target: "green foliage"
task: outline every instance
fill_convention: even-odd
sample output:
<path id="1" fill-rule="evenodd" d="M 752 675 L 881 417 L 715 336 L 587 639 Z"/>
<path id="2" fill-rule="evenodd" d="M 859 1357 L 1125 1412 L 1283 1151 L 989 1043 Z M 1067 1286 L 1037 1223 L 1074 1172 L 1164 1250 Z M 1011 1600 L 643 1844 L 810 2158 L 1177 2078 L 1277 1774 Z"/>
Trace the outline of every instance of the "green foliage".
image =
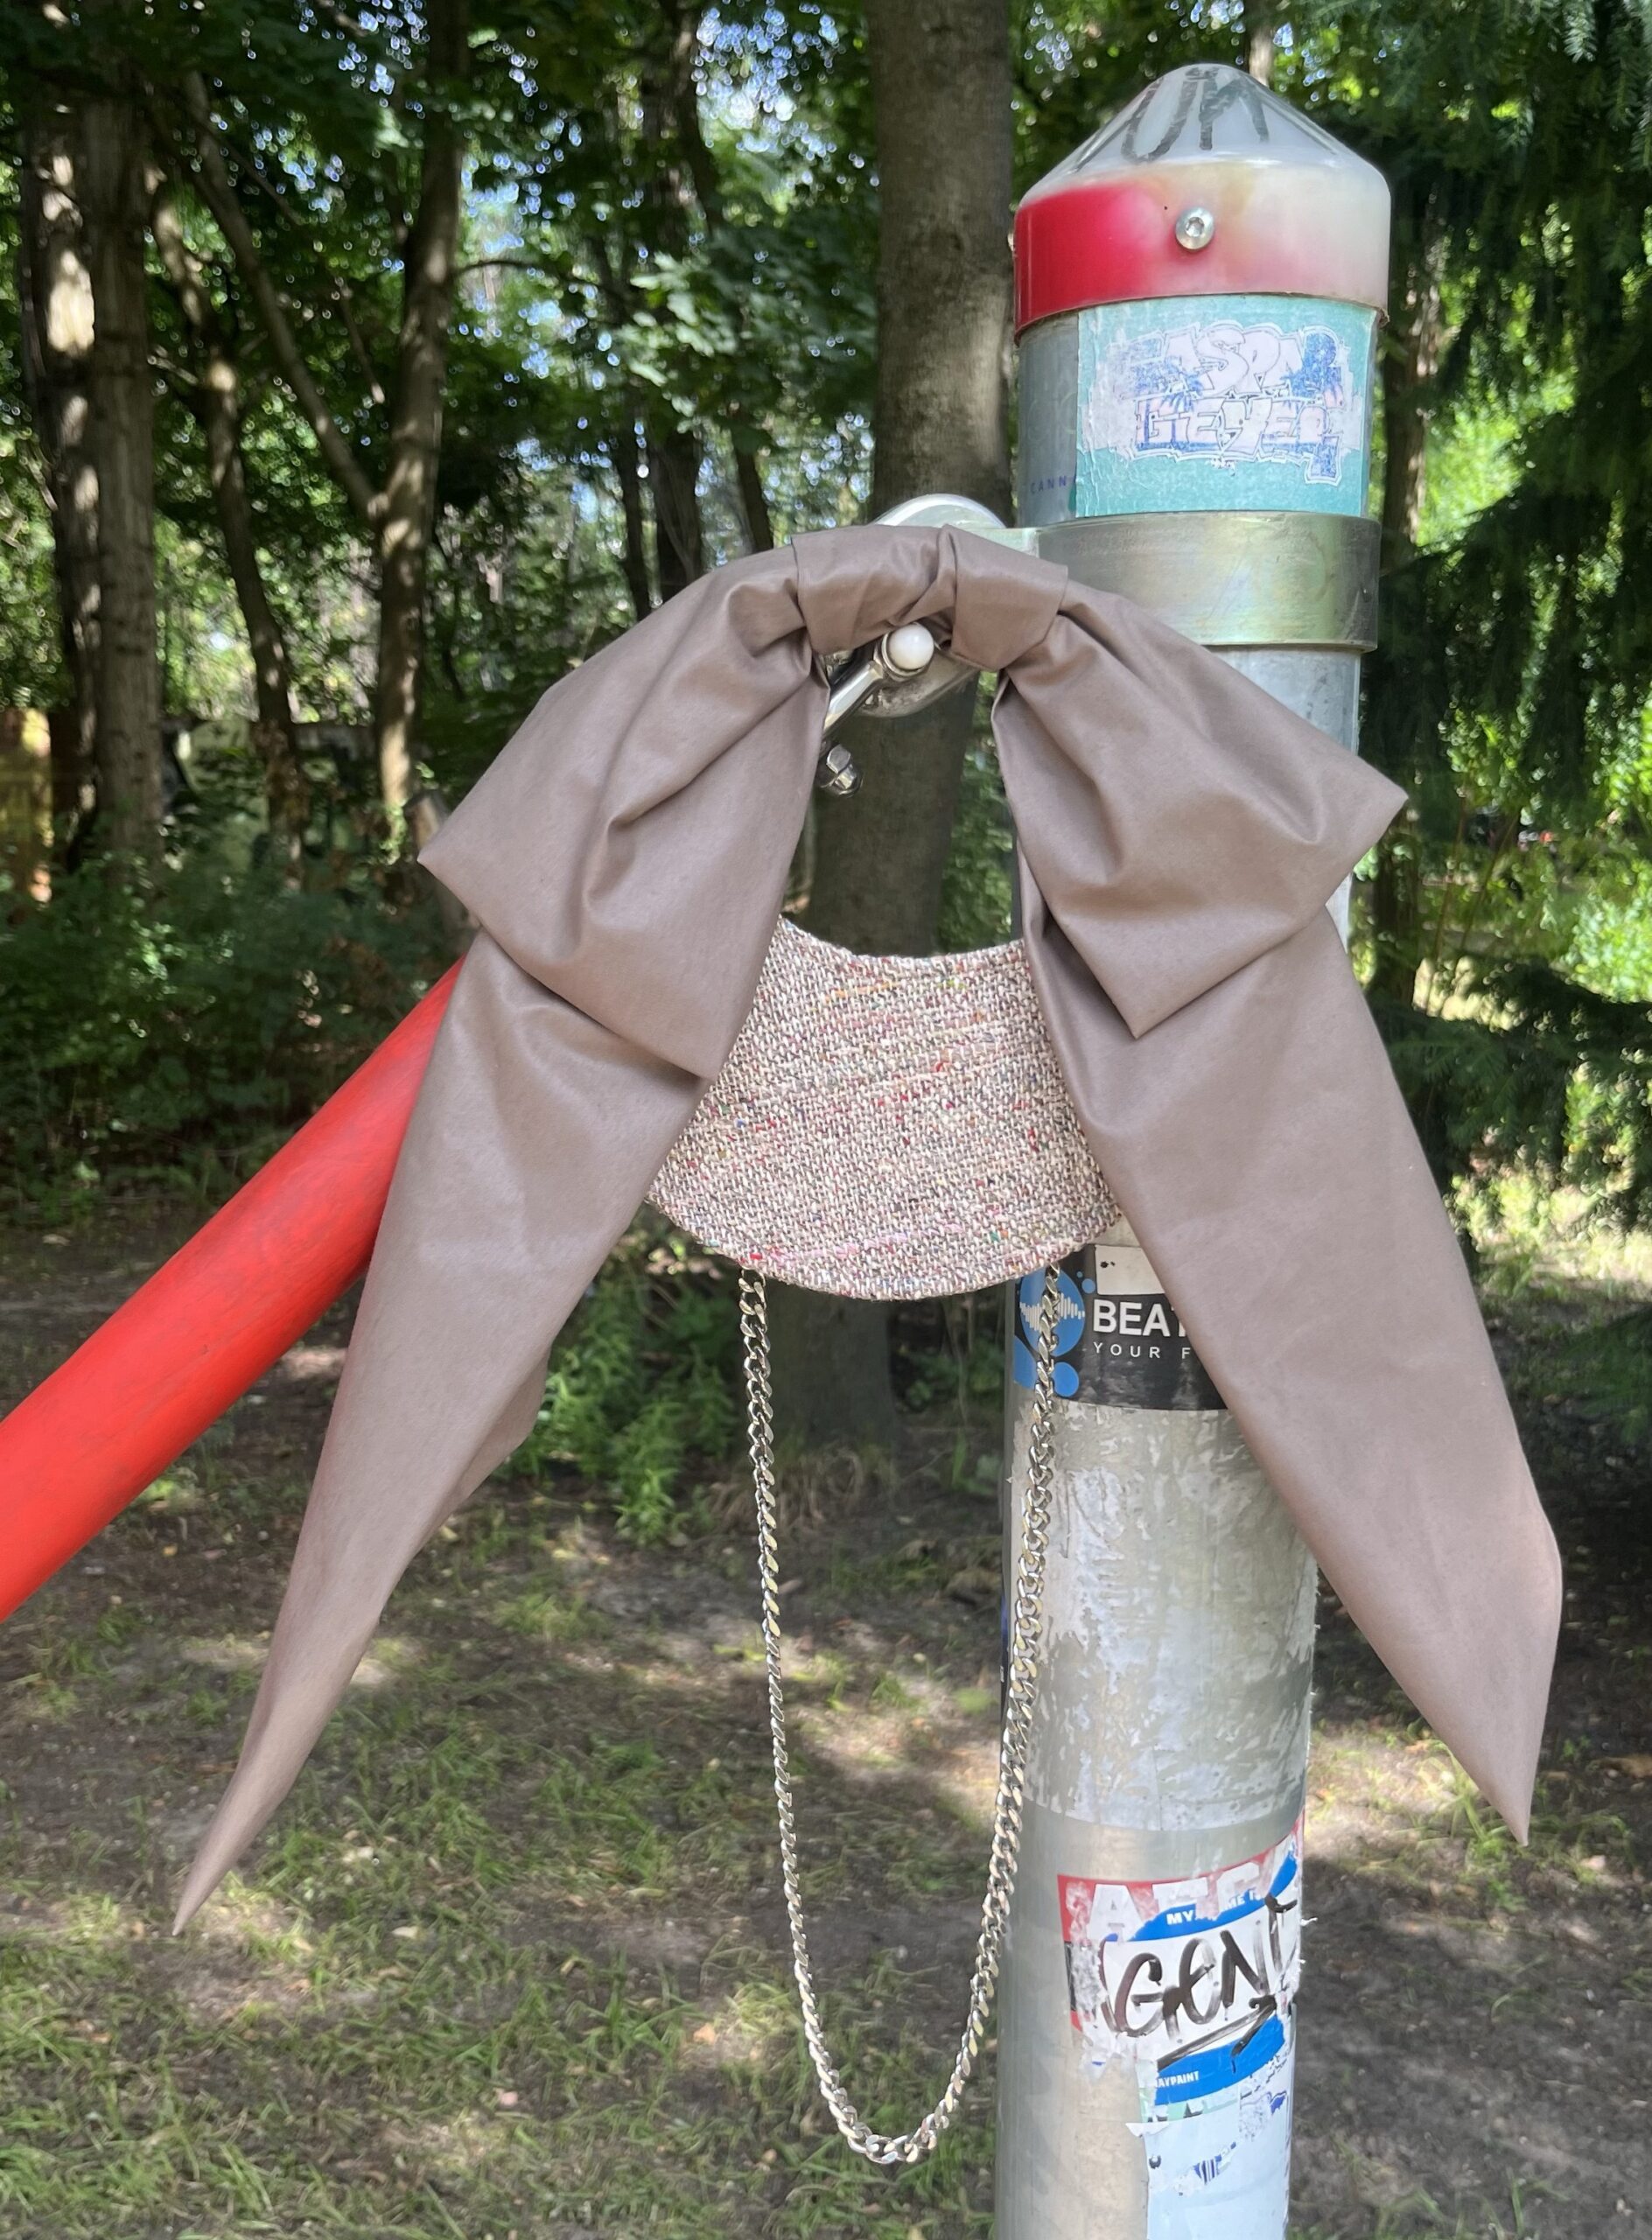
<path id="1" fill-rule="evenodd" d="M 1572 977 L 1606 995 L 1632 1000 L 1652 1001 L 1652 862 L 1629 860 L 1620 865 L 1617 878 L 1599 879 L 1582 898 L 1572 924 L 1564 964 Z"/>
<path id="2" fill-rule="evenodd" d="M 0 705 L 49 707 L 60 694 L 62 682 L 60 648 L 55 628 L 42 629 L 42 617 L 53 615 L 54 604 L 50 533 L 32 470 L 32 443 L 0 398 Z M 4 332 L 16 308 L 0 290 L 0 333 Z M 0 242 L 0 271 L 10 264 Z"/>
<path id="3" fill-rule="evenodd" d="M 453 102 L 467 132 L 465 216 L 439 457 L 420 758 L 452 799 L 472 784 L 542 690 L 630 620 L 620 474 L 635 471 L 643 576 L 654 568 L 653 453 L 680 430 L 701 450 L 698 501 L 712 560 L 741 550 L 749 528 L 738 469 L 756 460 L 776 534 L 857 517 L 867 492 L 878 210 L 863 20 L 803 0 L 739 0 L 698 13 L 688 84 L 672 45 L 687 18 L 654 0 L 474 0 L 469 82 L 457 89 L 430 70 L 425 11 L 205 4 L 190 9 L 11 13 L 0 30 L 0 109 L 15 134 L 32 84 L 142 83 L 157 156 L 174 174 L 186 235 L 239 358 L 259 556 L 290 643 L 300 712 L 360 719 L 369 705 L 374 632 L 367 532 L 318 461 L 234 262 L 198 195 L 183 74 L 201 74 L 258 254 L 293 315 L 307 369 L 370 480 L 381 479 L 392 405 L 404 226 L 416 202 L 424 116 Z M 1407 878 L 1400 936 L 1383 928 L 1384 1022 L 1438 1172 L 1449 1181 L 1536 1158 L 1548 1172 L 1589 1173 L 1627 1210 L 1644 1194 L 1638 1005 L 1652 999 L 1651 382 L 1652 50 L 1641 0 L 1306 0 L 1277 16 L 1276 87 L 1382 166 L 1395 186 L 1394 304 L 1432 257 L 1441 284 L 1441 331 L 1412 382 L 1429 438 L 1417 552 L 1391 550 L 1363 746 L 1413 797 L 1388 864 Z M 365 866 L 336 894 L 292 897 L 240 878 L 234 909 L 203 864 L 127 895 L 72 881 L 51 934 L 24 906 L 0 959 L 10 1007 L 0 1156 L 43 1177 L 167 1162 L 290 1124 L 400 1007 L 423 934 L 379 916 Z M 1023 190 L 1152 76 L 1190 60 L 1243 61 L 1247 11 L 1194 0 L 1022 0 L 1012 10 L 1017 182 Z M 228 717 L 251 683 L 186 374 L 190 355 L 178 304 L 152 263 L 162 645 L 169 704 Z M 46 522 L 19 352 L 0 318 L 0 677 L 15 700 L 61 697 Z M 1012 853 L 995 763 L 979 742 L 967 764 L 942 900 L 942 943 L 972 948 L 1008 932 Z M 312 760 L 311 871 L 361 858 L 372 772 Z M 262 816 L 261 773 L 252 749 L 192 768 L 192 850 Z M 670 1430 L 634 1425 L 627 1486 L 668 1482 Z M 16 202 L 0 194 L 0 312 L 15 304 Z M 1404 377 L 1399 318 L 1383 360 L 1388 392 Z M 1424 1013 L 1393 1008 L 1412 967 Z"/>
<path id="4" fill-rule="evenodd" d="M 614 1493 L 621 1530 L 644 1544 L 667 1538 L 677 1521 L 677 1495 L 691 1462 L 721 1460 L 732 1451 L 739 1422 L 733 1392 L 738 1319 L 732 1285 L 707 1279 L 704 1268 L 668 1246 L 650 1250 L 634 1236 L 617 1249 L 571 1320 L 552 1358 L 544 1401 L 536 1427 L 517 1456 L 518 1466 L 541 1472 L 560 1462 Z"/>
<path id="5" fill-rule="evenodd" d="M 998 763 L 988 739 L 977 737 L 966 757 L 958 805 L 942 887 L 939 934 L 943 950 L 960 951 L 998 943 L 1009 938 L 1012 919 L 1013 834 Z"/>
<path id="6" fill-rule="evenodd" d="M 60 881 L 47 906 L 12 900 L 8 922 L 0 928 L 0 1018 L 4 1020 L 4 1064 L 0 1066 L 0 1178 L 25 1200 L 212 1156 L 232 1172 L 262 1157 L 284 1131 L 307 1116 L 386 1033 L 440 967 L 428 920 L 389 914 L 370 886 L 311 892 L 290 890 L 264 868 L 230 868 L 208 853 L 159 874 L 97 862 Z"/>
<path id="7" fill-rule="evenodd" d="M 1582 1329 L 1564 1329 L 1551 1340 L 1540 1362 L 1541 1397 L 1551 1404 L 1559 1398 L 1587 1411 L 1592 1421 L 1607 1426 L 1614 1438 L 1627 1447 L 1644 1443 L 1652 1426 L 1652 1306 L 1640 1305 Z"/>
<path id="8" fill-rule="evenodd" d="M 1431 1014 L 1410 1005 L 1376 1003 L 1378 1019 L 1433 1170 L 1444 1189 L 1492 1172 L 1528 1166 L 1550 1184 L 1579 1182 L 1612 1216 L 1639 1224 L 1652 1219 L 1652 1008 L 1599 995 L 1539 961 L 1482 961 L 1474 968 L 1471 1004 L 1449 1015 Z"/>

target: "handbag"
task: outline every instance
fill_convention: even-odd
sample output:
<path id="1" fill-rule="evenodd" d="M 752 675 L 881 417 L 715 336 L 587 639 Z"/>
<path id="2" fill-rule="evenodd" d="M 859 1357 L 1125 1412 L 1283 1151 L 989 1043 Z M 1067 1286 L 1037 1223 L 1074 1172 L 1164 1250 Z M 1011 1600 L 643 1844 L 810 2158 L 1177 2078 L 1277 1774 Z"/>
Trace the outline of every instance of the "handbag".
<path id="1" fill-rule="evenodd" d="M 824 530 L 713 572 L 553 686 L 423 857 L 480 922 L 413 1108 L 242 1757 L 180 1894 L 181 1927 L 280 1802 L 346 1688 L 395 1584 L 424 1543 L 525 1436 L 541 1399 L 545 1353 L 723 1072 L 752 1004 L 839 680 L 811 674 L 818 656 L 923 624 L 966 666 L 998 674 L 992 724 L 1024 871 L 1026 959 L 1075 1112 L 1166 1282 L 1194 1312 L 1199 1344 L 1257 1460 L 1396 1679 L 1523 1833 L 1560 1604 L 1557 1559 L 1452 1231 L 1324 903 L 1400 806 L 1398 790 L 1216 658 L 1124 599 L 1090 591 L 1053 566 L 948 528 Z M 914 1283 L 969 1231 L 960 1220 L 927 1262 L 912 1208 L 835 1239 Z M 934 1116 L 906 1127 L 911 1074 L 883 1113 L 874 1160 L 926 1158 Z M 1026 1143 L 995 1169 L 1006 1233 Z M 760 1253 L 808 1240 L 755 1226 L 731 1241 Z M 747 1331 L 760 1382 L 760 1292 L 746 1284 Z M 798 1196 L 839 1158 L 806 1144 Z M 1004 1261 L 1042 1247 L 1004 1239 Z"/>
<path id="2" fill-rule="evenodd" d="M 850 2147 L 877 2164 L 913 2165 L 932 2152 L 956 2112 L 984 2040 L 1017 1874 L 1024 1789 L 1039 1678 L 1042 1599 L 1052 1488 L 1054 1365 L 1060 1310 L 1057 1264 L 1119 1218 L 1067 1095 L 1019 941 L 956 956 L 863 956 L 816 939 L 782 917 L 768 948 L 751 1011 L 725 1063 L 662 1166 L 649 1198 L 671 1221 L 738 1265 L 749 1446 L 755 1495 L 760 1607 L 783 1893 L 806 2040 L 824 2102 Z M 823 2037 L 802 1906 L 782 1687 L 774 1443 L 765 1280 L 771 1275 L 807 1289 L 884 1300 L 968 1291 L 1016 1278 L 1044 1267 L 1028 1442 L 1028 1479 L 1008 1633 L 999 1764 L 988 1875 L 965 2021 L 951 2076 L 935 2106 L 907 2132 L 879 2135 L 862 2120 Z"/>

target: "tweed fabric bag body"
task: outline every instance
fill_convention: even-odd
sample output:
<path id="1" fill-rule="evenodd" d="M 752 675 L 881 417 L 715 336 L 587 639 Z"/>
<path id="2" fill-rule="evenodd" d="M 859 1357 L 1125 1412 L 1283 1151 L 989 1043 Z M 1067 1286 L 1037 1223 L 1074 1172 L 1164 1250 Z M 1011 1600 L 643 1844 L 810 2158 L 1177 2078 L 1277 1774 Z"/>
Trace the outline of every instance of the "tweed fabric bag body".
<path id="1" fill-rule="evenodd" d="M 1069 1101 L 1018 941 L 973 952 L 924 957 L 861 956 L 816 939 L 782 919 L 771 942 L 750 1014 L 726 1061 L 664 1163 L 649 1197 L 677 1225 L 742 1266 L 804 1288 L 869 1298 L 908 1298 L 979 1289 L 1059 1260 L 1098 1236 L 1118 1215 Z"/>

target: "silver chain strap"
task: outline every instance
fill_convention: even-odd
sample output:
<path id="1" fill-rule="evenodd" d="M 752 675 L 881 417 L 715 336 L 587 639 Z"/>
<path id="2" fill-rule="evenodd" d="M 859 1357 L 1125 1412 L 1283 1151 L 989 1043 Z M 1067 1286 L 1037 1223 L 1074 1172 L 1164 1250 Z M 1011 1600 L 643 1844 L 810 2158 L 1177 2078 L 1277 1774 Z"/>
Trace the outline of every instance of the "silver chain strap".
<path id="1" fill-rule="evenodd" d="M 1040 1320 L 1028 1453 L 1028 1481 L 1012 1605 L 999 1768 L 987 1885 L 965 2023 L 951 2077 L 937 2104 L 910 2132 L 890 2136 L 872 2132 L 858 2112 L 824 2040 L 804 1922 L 783 1696 L 772 1387 L 765 1284 L 760 1275 L 741 1271 L 740 1306 L 747 1397 L 749 1444 L 754 1479 L 763 1636 L 784 1894 L 806 2040 L 823 2097 L 841 2133 L 853 2151 L 880 2165 L 913 2165 L 932 2152 L 957 2110 L 984 2039 L 1017 1873 L 1032 1718 L 1038 1694 L 1043 1594 L 1052 1495 L 1054 1365 L 1060 1313 L 1059 1270 L 1046 1270 Z"/>

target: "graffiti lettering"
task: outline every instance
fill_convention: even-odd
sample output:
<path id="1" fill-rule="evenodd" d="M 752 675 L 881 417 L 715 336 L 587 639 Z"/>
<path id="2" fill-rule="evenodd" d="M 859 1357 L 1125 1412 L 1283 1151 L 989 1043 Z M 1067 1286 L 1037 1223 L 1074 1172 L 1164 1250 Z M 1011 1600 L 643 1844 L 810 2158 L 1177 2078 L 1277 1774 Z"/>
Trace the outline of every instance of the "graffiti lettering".
<path id="1" fill-rule="evenodd" d="M 1161 160 L 1186 138 L 1195 137 L 1200 152 L 1210 152 L 1215 146 L 1215 126 L 1236 106 L 1256 145 L 1270 140 L 1269 106 L 1254 80 L 1216 67 L 1194 65 L 1147 88 L 1069 159 L 1074 171 L 1090 169 L 1097 157 L 1112 148 L 1120 160 L 1133 166 Z M 1144 135 L 1159 123 L 1166 94 L 1174 88 L 1168 117 L 1150 145 L 1143 145 Z"/>
<path id="2" fill-rule="evenodd" d="M 1276 2057 L 1295 1995 L 1300 1964 L 1299 1833 L 1236 1867 L 1176 1885 L 1109 1883 L 1082 1878 L 1060 1878 L 1073 2024 L 1101 2062 L 1120 2055 L 1152 2064 L 1171 2095 L 1214 2073 L 1234 2082 Z"/>
<path id="3" fill-rule="evenodd" d="M 1295 1910 L 1295 1900 L 1268 1896 L 1260 1909 L 1242 1923 L 1214 1932 L 1200 1930 L 1174 1943 L 1172 1969 L 1152 1946 L 1110 1939 L 1098 1949 L 1096 1975 L 1096 2014 L 1114 2034 L 1133 2039 L 1162 2038 L 1167 2057 L 1185 2050 L 1193 2034 L 1221 2022 L 1216 2037 L 1238 2034 L 1253 2025 L 1259 2013 L 1272 2013 L 1288 1996 L 1286 1950 L 1278 1923 Z M 1200 2046 L 1215 2041 L 1201 2035 Z"/>
<path id="4" fill-rule="evenodd" d="M 1327 326 L 1309 326 L 1288 332 L 1274 325 L 1224 318 L 1117 341 L 1100 360 L 1084 403 L 1080 439 L 1085 449 L 1130 458 L 1201 459 L 1232 471 L 1250 463 L 1298 468 L 1309 484 L 1335 484 L 1362 439 L 1363 399 L 1354 381 L 1347 347 Z"/>

